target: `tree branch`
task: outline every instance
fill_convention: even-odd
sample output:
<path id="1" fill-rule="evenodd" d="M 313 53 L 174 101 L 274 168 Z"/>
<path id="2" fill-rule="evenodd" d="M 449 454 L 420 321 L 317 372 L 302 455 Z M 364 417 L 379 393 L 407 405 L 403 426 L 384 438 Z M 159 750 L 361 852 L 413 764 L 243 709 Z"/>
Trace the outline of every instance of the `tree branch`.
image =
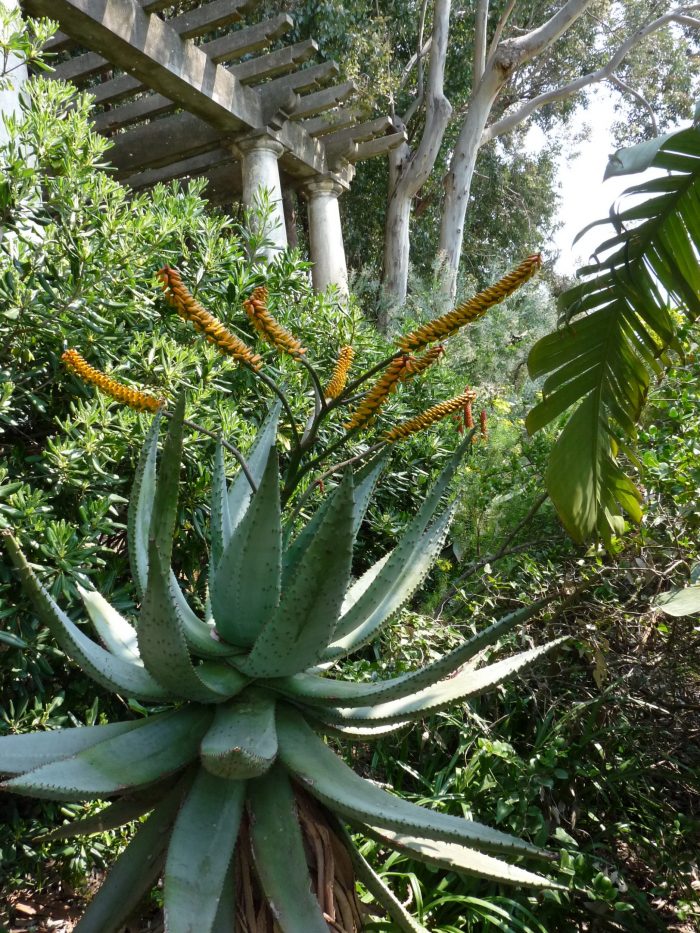
<path id="1" fill-rule="evenodd" d="M 655 114 L 653 109 L 643 94 L 626 83 L 616 75 L 612 75 L 609 79 L 610 83 L 624 93 L 626 93 L 635 98 L 647 112 L 650 119 L 654 136 L 659 135 L 659 129 Z M 700 20 L 698 24 L 700 27 Z"/>
<path id="2" fill-rule="evenodd" d="M 497 23 L 494 32 L 489 49 L 488 56 L 492 60 L 498 46 L 505 28 L 515 7 L 517 0 L 509 0 L 507 5 Z"/>
<path id="3" fill-rule="evenodd" d="M 685 17 L 688 12 L 700 8 L 700 4 L 694 4 L 688 7 L 678 8 L 648 23 L 637 30 L 621 44 L 606 64 L 599 69 L 558 88 L 546 92 L 528 101 L 517 110 L 505 116 L 484 130 L 480 145 L 484 145 L 499 136 L 511 131 L 534 112 L 549 103 L 568 97 L 590 85 L 610 79 L 632 49 L 649 36 L 660 29 Z"/>
<path id="4" fill-rule="evenodd" d="M 523 64 L 543 52 L 571 27 L 575 21 L 583 15 L 595 0 L 568 0 L 552 17 L 539 27 L 519 37 L 504 41 L 496 51 L 496 57 L 503 53 L 508 57 L 514 57 L 519 65 Z"/>
<path id="5" fill-rule="evenodd" d="M 472 87 L 475 90 L 479 83 L 486 67 L 487 47 L 487 33 L 489 6 L 489 0 L 477 0 L 477 4 L 475 18 L 475 31 L 473 64 Z"/>

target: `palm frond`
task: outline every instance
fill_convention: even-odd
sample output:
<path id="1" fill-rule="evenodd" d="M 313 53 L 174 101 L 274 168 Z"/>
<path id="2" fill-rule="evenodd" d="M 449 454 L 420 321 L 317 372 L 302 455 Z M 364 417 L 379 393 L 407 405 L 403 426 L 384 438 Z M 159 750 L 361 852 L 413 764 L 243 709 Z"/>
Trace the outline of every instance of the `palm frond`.
<path id="1" fill-rule="evenodd" d="M 623 209 L 612 208 L 608 219 L 591 224 L 612 224 L 615 232 L 596 249 L 591 262 L 577 272 L 581 281 L 560 296 L 561 327 L 535 344 L 527 362 L 532 379 L 545 376 L 542 401 L 529 412 L 526 424 L 531 435 L 573 408 L 551 454 L 546 477 L 548 492 L 568 532 L 579 542 L 599 534 L 606 542 L 623 528 L 625 512 L 633 521 L 641 521 L 641 494 L 618 460 L 621 451 L 634 462 L 633 441 L 652 377 L 661 375 L 668 364 L 668 350 L 680 351 L 678 332 L 684 317 L 693 322 L 700 313 L 700 123 L 613 154 L 605 176 L 637 173 L 651 167 L 667 173 L 627 189 L 622 196 Z"/>

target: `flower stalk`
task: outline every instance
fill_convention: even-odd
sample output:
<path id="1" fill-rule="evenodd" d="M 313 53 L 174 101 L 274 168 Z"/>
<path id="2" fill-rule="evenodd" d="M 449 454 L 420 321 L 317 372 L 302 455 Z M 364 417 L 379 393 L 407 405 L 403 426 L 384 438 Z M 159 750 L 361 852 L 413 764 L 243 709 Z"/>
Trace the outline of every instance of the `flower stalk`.
<path id="1" fill-rule="evenodd" d="M 86 383 L 93 385 L 105 394 L 117 401 L 137 411 L 158 411 L 165 403 L 164 399 L 157 398 L 145 392 L 128 387 L 118 382 L 90 365 L 78 351 L 72 348 L 63 353 L 61 358 L 66 367 Z"/>
<path id="2" fill-rule="evenodd" d="M 262 339 L 280 351 L 288 354 L 294 358 L 299 358 L 305 354 L 306 350 L 295 337 L 274 319 L 267 307 L 269 295 L 267 288 L 263 286 L 255 289 L 250 298 L 243 302 L 243 307 L 251 323 Z"/>
<path id="3" fill-rule="evenodd" d="M 396 426 L 384 434 L 384 440 L 389 443 L 403 440 L 416 433 L 429 427 L 433 424 L 464 408 L 464 406 L 476 397 L 474 392 L 467 392 L 441 403 L 435 405 L 418 415 Z"/>

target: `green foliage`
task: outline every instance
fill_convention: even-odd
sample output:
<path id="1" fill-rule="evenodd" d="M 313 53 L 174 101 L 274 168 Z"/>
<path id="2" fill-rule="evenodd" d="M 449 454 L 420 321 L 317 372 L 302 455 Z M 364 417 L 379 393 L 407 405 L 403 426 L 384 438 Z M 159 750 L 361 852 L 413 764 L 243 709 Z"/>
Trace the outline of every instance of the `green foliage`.
<path id="1" fill-rule="evenodd" d="M 668 174 L 629 188 L 625 195 L 645 199 L 610 216 L 617 232 L 596 249 L 595 262 L 579 271 L 583 281 L 560 296 L 563 328 L 537 342 L 529 356 L 529 370 L 534 379 L 546 375 L 542 401 L 528 414 L 528 429 L 533 433 L 576 404 L 554 448 L 547 471 L 547 489 L 568 531 L 579 542 L 597 533 L 608 543 L 624 529 L 624 512 L 637 522 L 641 519 L 640 494 L 619 463 L 618 448 L 635 458 L 628 445 L 633 440 L 652 375 L 660 375 L 668 364 L 668 351 L 680 349 L 674 305 L 692 321 L 700 312 L 700 268 L 697 261 L 697 245 L 700 240 L 697 205 L 700 174 L 700 131 L 698 125 L 614 154 L 607 174 L 635 173 L 650 167 L 667 170 Z"/>

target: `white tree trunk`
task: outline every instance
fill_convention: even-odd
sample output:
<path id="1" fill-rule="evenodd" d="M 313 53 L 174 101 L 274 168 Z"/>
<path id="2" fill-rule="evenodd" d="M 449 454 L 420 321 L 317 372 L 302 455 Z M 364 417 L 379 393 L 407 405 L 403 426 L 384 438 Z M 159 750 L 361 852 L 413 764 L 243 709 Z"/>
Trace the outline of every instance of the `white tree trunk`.
<path id="1" fill-rule="evenodd" d="M 390 329 L 393 313 L 404 301 L 406 297 L 410 248 L 410 240 L 409 235 L 412 198 L 409 194 L 395 190 L 388 203 L 385 225 L 384 253 L 382 286 L 384 303 L 379 313 L 378 326 L 383 333 Z"/>

